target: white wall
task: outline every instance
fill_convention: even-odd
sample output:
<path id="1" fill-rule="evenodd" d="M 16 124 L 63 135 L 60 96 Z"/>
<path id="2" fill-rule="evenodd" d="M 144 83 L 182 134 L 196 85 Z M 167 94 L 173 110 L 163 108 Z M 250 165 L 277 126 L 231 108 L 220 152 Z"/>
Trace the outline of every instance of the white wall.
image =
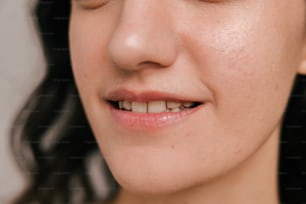
<path id="1" fill-rule="evenodd" d="M 0 204 L 10 203 L 9 201 L 17 192 L 21 190 L 25 182 L 13 160 L 10 150 L 9 137 L 8 133 L 14 116 L 36 84 L 40 81 L 44 73 L 44 64 L 41 50 L 29 10 L 34 6 L 35 1 L 31 0 L 0 0 L 0 98 L 0 167 Z"/>

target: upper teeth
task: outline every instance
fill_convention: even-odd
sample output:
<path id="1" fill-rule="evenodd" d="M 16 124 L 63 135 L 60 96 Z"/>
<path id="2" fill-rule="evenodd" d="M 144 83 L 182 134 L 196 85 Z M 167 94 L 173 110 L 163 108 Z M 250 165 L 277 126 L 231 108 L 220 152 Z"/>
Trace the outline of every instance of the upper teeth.
<path id="1" fill-rule="evenodd" d="M 119 109 L 126 110 L 139 113 L 152 113 L 171 112 L 178 112 L 186 108 L 189 108 L 195 104 L 196 103 L 190 102 L 184 102 L 164 101 L 160 101 L 140 102 L 130 102 L 125 100 L 123 101 L 119 101 Z"/>

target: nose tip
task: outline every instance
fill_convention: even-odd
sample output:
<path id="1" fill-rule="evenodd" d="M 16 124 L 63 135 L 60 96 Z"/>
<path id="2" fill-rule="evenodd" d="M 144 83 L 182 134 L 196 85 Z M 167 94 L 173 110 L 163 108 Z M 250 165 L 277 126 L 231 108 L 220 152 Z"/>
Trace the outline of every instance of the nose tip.
<path id="1" fill-rule="evenodd" d="M 146 65 L 154 65 L 154 67 L 168 67 L 173 64 L 176 58 L 177 52 L 175 44 L 175 38 L 167 22 L 161 21 L 159 15 L 155 13 L 151 9 L 150 14 L 139 11 L 137 16 L 135 9 L 132 15 L 127 14 L 123 16 L 114 31 L 110 40 L 108 49 L 109 55 L 114 64 L 120 68 L 129 71 L 137 71 L 149 66 L 143 66 Z M 150 17 L 142 15 L 151 15 Z"/>
<path id="2" fill-rule="evenodd" d="M 153 34 L 144 37 L 144 34 L 139 33 L 131 31 L 131 34 L 121 33 L 117 33 L 117 35 L 112 42 L 109 51 L 111 58 L 115 64 L 122 68 L 126 69 L 135 70 L 141 69 L 144 65 L 149 64 L 156 65 L 160 67 L 165 67 L 169 66 L 174 62 L 176 53 L 174 48 L 170 44 L 169 40 L 167 41 Z"/>

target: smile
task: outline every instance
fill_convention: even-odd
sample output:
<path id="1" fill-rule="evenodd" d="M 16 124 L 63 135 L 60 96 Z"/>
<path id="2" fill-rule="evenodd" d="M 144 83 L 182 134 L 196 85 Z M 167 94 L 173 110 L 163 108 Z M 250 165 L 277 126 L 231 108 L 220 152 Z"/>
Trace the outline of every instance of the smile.
<path id="1" fill-rule="evenodd" d="M 175 94 L 156 92 L 145 92 L 137 93 L 125 90 L 117 90 L 109 93 L 105 99 L 109 105 L 112 120 L 119 126 L 129 130 L 139 130 L 143 131 L 147 130 L 151 130 L 175 124 L 186 119 L 206 104 L 197 98 L 179 96 Z"/>
<path id="2" fill-rule="evenodd" d="M 137 113 L 146 113 L 148 114 L 153 113 L 174 112 L 179 112 L 184 110 L 193 108 L 199 105 L 201 103 L 193 102 L 187 102 L 167 101 L 156 101 L 138 102 L 136 101 L 132 102 L 125 100 L 121 100 L 123 101 L 118 101 L 113 103 L 113 104 L 117 109 Z"/>

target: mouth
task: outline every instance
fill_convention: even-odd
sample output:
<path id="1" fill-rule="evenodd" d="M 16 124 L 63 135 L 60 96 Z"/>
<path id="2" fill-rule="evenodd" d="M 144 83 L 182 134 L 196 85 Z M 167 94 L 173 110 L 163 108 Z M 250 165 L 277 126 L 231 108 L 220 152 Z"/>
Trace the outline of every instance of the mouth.
<path id="1" fill-rule="evenodd" d="M 114 101 L 108 100 L 108 102 L 113 108 L 117 110 L 143 114 L 170 113 L 174 113 L 192 109 L 197 107 L 201 105 L 202 104 L 201 102 L 183 101 L 167 101 L 163 100 L 143 101 L 134 101 L 122 100 Z"/>
<path id="2" fill-rule="evenodd" d="M 198 100 L 193 97 L 184 97 L 180 95 L 169 93 L 154 91 L 137 92 L 124 89 L 121 89 L 108 93 L 105 99 L 110 106 L 116 110 L 147 114 L 171 112 L 180 112 L 186 110 L 195 108 L 204 103 Z"/>
<path id="3" fill-rule="evenodd" d="M 188 118 L 199 110 L 205 107 L 206 101 L 204 100 L 201 101 L 197 98 L 190 96 L 184 96 L 168 92 L 148 91 L 142 92 L 136 91 L 132 91 L 125 89 L 117 89 L 117 90 L 107 93 L 103 101 L 106 101 L 110 108 L 111 117 L 115 123 L 124 128 L 136 131 L 140 130 L 143 131 L 156 129 L 173 124 L 173 125 Z"/>

